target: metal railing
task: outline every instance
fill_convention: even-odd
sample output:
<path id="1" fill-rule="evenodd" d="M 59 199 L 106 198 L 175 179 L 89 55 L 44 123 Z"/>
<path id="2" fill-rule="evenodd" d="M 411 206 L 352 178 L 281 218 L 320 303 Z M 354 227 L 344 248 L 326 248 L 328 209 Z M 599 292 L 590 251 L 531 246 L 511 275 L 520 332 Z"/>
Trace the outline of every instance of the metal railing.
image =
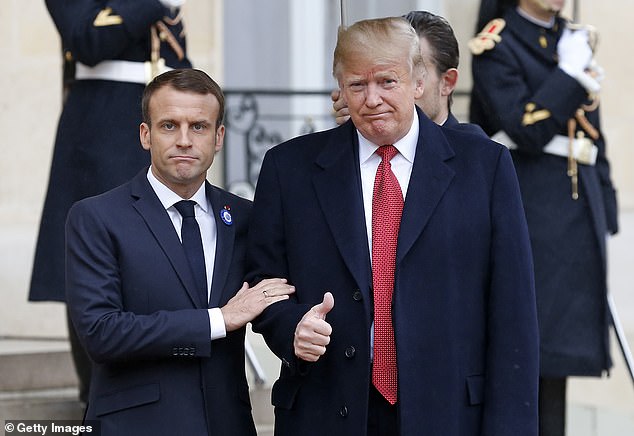
<path id="1" fill-rule="evenodd" d="M 329 90 L 266 90 L 262 89 L 244 90 L 228 89 L 224 91 L 226 99 L 225 122 L 226 128 L 224 152 L 224 185 L 230 191 L 247 198 L 252 198 L 260 167 L 264 155 L 269 148 L 295 136 L 329 128 L 335 126 Z"/>

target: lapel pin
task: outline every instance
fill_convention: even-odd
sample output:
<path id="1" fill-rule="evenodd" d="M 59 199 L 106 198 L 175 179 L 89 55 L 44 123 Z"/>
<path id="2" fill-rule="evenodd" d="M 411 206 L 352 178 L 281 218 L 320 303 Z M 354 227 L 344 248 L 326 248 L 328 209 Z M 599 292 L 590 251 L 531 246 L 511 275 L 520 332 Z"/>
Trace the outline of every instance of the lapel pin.
<path id="1" fill-rule="evenodd" d="M 230 211 L 230 207 L 226 205 L 225 205 L 223 209 L 221 209 L 220 213 L 220 217 L 225 224 L 229 226 L 233 225 L 232 217 Z"/>

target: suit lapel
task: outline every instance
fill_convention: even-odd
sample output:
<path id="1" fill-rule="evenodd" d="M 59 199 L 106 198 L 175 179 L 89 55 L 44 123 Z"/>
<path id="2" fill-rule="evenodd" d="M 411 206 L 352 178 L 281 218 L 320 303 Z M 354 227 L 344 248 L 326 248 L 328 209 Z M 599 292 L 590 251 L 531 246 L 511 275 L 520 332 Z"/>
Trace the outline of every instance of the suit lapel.
<path id="1" fill-rule="evenodd" d="M 219 307 L 224 288 L 227 280 L 233 254 L 235 235 L 235 226 L 226 224 L 220 217 L 220 213 L 226 205 L 229 209 L 232 204 L 226 203 L 223 192 L 206 182 L 206 192 L 212 208 L 211 212 L 216 223 L 217 235 L 214 265 L 209 307 Z"/>
<path id="2" fill-rule="evenodd" d="M 187 259 L 177 234 L 167 212 L 152 189 L 146 177 L 147 169 L 142 171 L 131 182 L 131 196 L 137 200 L 132 205 L 143 218 L 152 234 L 173 266 L 176 273 L 183 284 L 186 291 L 194 306 L 198 308 L 204 307 L 200 301 Z"/>
<path id="3" fill-rule="evenodd" d="M 441 128 L 424 116 L 417 110 L 419 117 L 419 135 L 416 154 L 410 179 L 400 227 L 397 251 L 397 264 L 404 258 L 427 224 L 434 211 L 450 184 L 455 172 L 444 162 L 452 157 L 454 153 L 442 132 Z"/>
<path id="4" fill-rule="evenodd" d="M 364 301 L 367 306 L 368 317 L 371 312 L 369 305 L 371 304 L 370 287 L 370 262 L 359 173 L 359 162 L 355 149 L 357 141 L 353 124 L 349 122 L 335 131 L 330 141 L 324 148 L 315 161 L 318 169 L 313 178 L 314 187 L 323 213 L 338 248 L 347 267 L 360 287 L 365 296 Z"/>

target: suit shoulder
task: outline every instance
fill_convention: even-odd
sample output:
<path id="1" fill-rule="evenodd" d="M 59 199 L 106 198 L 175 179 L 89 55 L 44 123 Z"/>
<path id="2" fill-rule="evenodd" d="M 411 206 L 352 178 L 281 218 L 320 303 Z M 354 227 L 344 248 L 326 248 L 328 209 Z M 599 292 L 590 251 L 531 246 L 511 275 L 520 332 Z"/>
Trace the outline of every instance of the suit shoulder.
<path id="1" fill-rule="evenodd" d="M 79 200 L 74 204 L 82 204 L 97 207 L 100 205 L 108 205 L 119 202 L 130 197 L 130 181 L 102 193 Z"/>
<path id="2" fill-rule="evenodd" d="M 247 209 L 251 209 L 252 201 L 221 188 L 214 185 L 210 185 L 212 190 L 216 190 L 219 194 L 222 199 L 231 204 L 235 206 L 232 207 L 238 207 Z"/>
<path id="3" fill-rule="evenodd" d="M 275 167 L 287 173 L 292 172 L 295 174 L 304 172 L 309 170 L 326 148 L 333 148 L 333 144 L 343 147 L 352 143 L 355 139 L 351 139 L 349 127 L 345 129 L 346 124 L 332 129 L 320 131 L 298 136 L 281 143 L 269 149 L 265 155 L 262 166 L 263 170 L 271 167 Z"/>
<path id="4" fill-rule="evenodd" d="M 482 128 L 478 124 L 472 123 L 459 123 L 449 126 L 442 126 L 446 129 L 458 130 L 475 134 L 478 134 L 488 138 L 488 137 Z"/>
<path id="5" fill-rule="evenodd" d="M 446 137 L 452 147 L 458 152 L 469 153 L 475 153 L 480 155 L 485 154 L 491 154 L 498 155 L 508 149 L 506 147 L 492 140 L 486 135 L 470 129 L 452 128 L 448 128 L 443 130 Z"/>
<path id="6" fill-rule="evenodd" d="M 281 155 L 291 154 L 295 155 L 300 154 L 311 154 L 311 151 L 322 148 L 323 146 L 342 126 L 334 128 L 310 133 L 297 136 L 287 140 L 273 147 L 268 151 L 272 154 Z"/>

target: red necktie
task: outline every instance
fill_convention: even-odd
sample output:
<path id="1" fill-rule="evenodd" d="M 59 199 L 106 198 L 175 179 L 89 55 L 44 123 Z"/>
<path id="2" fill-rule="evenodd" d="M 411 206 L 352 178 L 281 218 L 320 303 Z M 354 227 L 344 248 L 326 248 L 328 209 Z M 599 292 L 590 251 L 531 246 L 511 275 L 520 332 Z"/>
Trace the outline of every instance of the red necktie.
<path id="1" fill-rule="evenodd" d="M 397 241 L 404 200 L 400 186 L 391 168 L 390 160 L 399 152 L 393 145 L 380 146 L 376 152 L 382 159 L 377 170 L 374 186 L 372 208 L 372 267 L 374 302 L 374 347 L 372 380 L 376 388 L 391 404 L 395 404 L 397 400 L 397 376 L 396 353 L 392 320 L 392 298 L 394 286 Z"/>

